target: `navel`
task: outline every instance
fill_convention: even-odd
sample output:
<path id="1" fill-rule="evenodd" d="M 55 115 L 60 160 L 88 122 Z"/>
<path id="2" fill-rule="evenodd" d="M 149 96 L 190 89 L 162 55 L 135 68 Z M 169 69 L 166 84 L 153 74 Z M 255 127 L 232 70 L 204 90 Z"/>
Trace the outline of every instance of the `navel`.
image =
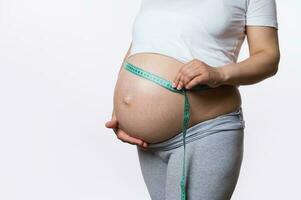
<path id="1" fill-rule="evenodd" d="M 130 95 L 128 95 L 123 98 L 123 102 L 127 105 L 130 105 L 132 103 L 133 99 L 134 98 Z"/>

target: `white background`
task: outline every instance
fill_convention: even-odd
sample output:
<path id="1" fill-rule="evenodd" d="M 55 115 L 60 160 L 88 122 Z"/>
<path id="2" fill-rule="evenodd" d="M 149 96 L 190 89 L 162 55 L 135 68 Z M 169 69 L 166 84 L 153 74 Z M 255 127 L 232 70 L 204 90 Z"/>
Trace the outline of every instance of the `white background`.
<path id="1" fill-rule="evenodd" d="M 135 146 L 120 142 L 109 128 L 103 125 L 111 118 L 113 92 L 121 62 L 130 44 L 132 23 L 140 4 L 139 0 L 129 1 L 113 0 L 109 1 L 83 0 L 54 0 L 50 1 L 32 0 L 0 0 L 0 185 L 0 200 L 97 200 L 102 199 L 113 200 L 117 199 L 150 200 L 141 173 Z M 232 199 L 237 200 L 301 200 L 300 190 L 301 168 L 300 156 L 301 148 L 300 90 L 301 60 L 300 17 L 301 3 L 297 1 L 278 1 L 279 40 L 281 51 L 281 58 L 278 74 L 257 84 L 240 87 L 243 103 L 242 107 L 246 124 L 244 157 L 239 180 Z M 238 60 L 247 59 L 248 53 L 246 39 Z"/>

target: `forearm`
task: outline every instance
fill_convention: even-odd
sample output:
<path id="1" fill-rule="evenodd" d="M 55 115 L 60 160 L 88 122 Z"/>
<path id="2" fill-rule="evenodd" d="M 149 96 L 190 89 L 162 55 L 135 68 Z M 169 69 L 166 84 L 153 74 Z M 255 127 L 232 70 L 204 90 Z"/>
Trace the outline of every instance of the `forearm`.
<path id="1" fill-rule="evenodd" d="M 280 53 L 270 53 L 266 51 L 262 51 L 257 53 L 242 61 L 237 63 L 233 63 L 224 65 L 218 68 L 222 74 L 223 78 L 222 84 L 231 85 L 249 85 L 254 84 L 263 80 L 276 74 L 278 70 L 278 65 L 280 58 Z"/>

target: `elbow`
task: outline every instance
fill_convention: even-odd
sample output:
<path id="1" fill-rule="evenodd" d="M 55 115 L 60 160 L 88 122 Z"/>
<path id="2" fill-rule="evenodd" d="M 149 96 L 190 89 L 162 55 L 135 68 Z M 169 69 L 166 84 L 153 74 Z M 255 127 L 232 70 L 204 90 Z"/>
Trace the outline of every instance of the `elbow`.
<path id="1" fill-rule="evenodd" d="M 278 70 L 278 65 L 276 65 L 273 69 L 271 76 L 273 76 L 277 74 Z"/>
<path id="2" fill-rule="evenodd" d="M 276 52 L 278 53 L 273 53 L 271 57 L 272 62 L 271 63 L 271 68 L 272 68 L 271 72 L 271 76 L 273 76 L 277 74 L 279 68 L 280 58 L 280 52 Z"/>
<path id="3" fill-rule="evenodd" d="M 273 76 L 277 74 L 279 68 L 280 58 L 280 53 L 279 56 L 277 56 L 274 66 L 273 75 L 272 73 Z"/>

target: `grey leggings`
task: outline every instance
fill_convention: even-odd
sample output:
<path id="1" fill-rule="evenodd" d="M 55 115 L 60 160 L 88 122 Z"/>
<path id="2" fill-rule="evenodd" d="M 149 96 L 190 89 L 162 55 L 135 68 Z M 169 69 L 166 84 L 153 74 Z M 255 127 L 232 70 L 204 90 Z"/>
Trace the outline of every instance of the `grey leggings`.
<path id="1" fill-rule="evenodd" d="M 243 156 L 243 142 L 245 122 L 243 118 L 242 107 L 237 110 L 199 123 L 187 129 L 186 138 L 186 162 L 187 198 L 189 200 L 230 200 L 238 179 Z M 180 182 L 182 174 L 183 146 L 183 132 L 175 136 L 162 142 L 150 144 L 147 150 L 143 150 L 137 146 L 138 157 L 144 181 L 148 191 L 152 200 L 180 200 L 181 194 Z"/>

